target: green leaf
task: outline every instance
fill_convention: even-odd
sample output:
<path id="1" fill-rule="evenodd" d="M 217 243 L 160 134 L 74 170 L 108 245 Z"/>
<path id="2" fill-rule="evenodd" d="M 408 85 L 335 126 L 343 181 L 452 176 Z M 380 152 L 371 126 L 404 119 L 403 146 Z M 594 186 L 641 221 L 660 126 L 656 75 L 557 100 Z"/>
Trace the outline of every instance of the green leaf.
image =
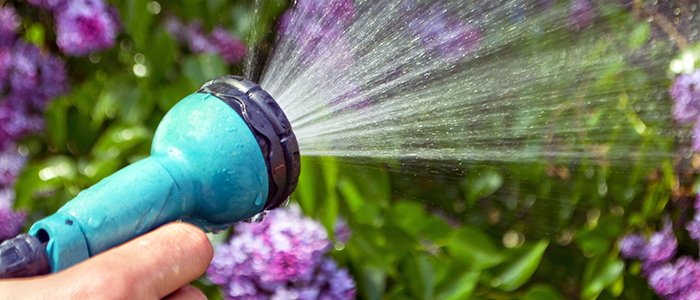
<path id="1" fill-rule="evenodd" d="M 565 300 L 564 296 L 562 296 L 559 292 L 549 285 L 545 284 L 537 284 L 530 288 L 527 293 L 523 300 Z"/>
<path id="2" fill-rule="evenodd" d="M 341 196 L 345 199 L 345 201 L 349 208 L 350 212 L 355 213 L 365 204 L 364 197 L 361 195 L 359 190 L 351 181 L 341 177 L 338 181 L 337 186 Z"/>
<path id="3" fill-rule="evenodd" d="M 60 98 L 51 102 L 51 103 L 45 114 L 46 118 L 46 124 L 47 136 L 51 143 L 55 149 L 61 151 L 65 150 L 68 136 L 68 113 L 72 106 L 66 98 Z"/>
<path id="4" fill-rule="evenodd" d="M 583 229 L 576 237 L 576 241 L 583 252 L 591 255 L 595 255 L 608 252 L 612 245 L 611 241 L 621 234 L 622 230 L 622 224 L 623 220 L 621 217 L 611 216 L 602 216 L 598 222 L 597 226 L 591 229 Z"/>
<path id="5" fill-rule="evenodd" d="M 438 294 L 436 298 L 442 300 L 454 300 L 465 299 L 471 295 L 476 287 L 480 277 L 481 273 L 480 271 L 475 271 L 465 270 L 461 265 L 458 271 L 462 271 L 457 274 L 448 273 L 449 277 L 447 282 Z"/>
<path id="6" fill-rule="evenodd" d="M 396 257 L 392 257 L 386 254 L 386 248 L 387 246 L 386 237 L 379 233 L 376 228 L 364 225 L 364 226 L 361 225 L 354 228 L 353 236 L 346 248 L 353 252 L 355 256 L 363 257 L 364 260 L 366 260 L 365 264 L 374 264 L 390 276 L 395 277 L 397 276 L 396 266 L 395 268 Z"/>
<path id="7" fill-rule="evenodd" d="M 448 246 L 450 254 L 454 257 L 467 260 L 474 270 L 480 270 L 492 267 L 501 263 L 506 259 L 503 253 L 494 244 L 489 237 L 477 229 L 466 226 L 462 229 L 454 236 L 451 245 Z"/>
<path id="8" fill-rule="evenodd" d="M 44 44 L 45 38 L 45 29 L 42 23 L 36 22 L 30 25 L 25 34 L 26 40 L 36 45 L 37 47 L 42 48 Z"/>
<path id="9" fill-rule="evenodd" d="M 148 68 L 149 78 L 156 80 L 156 81 L 165 78 L 166 72 L 172 68 L 175 62 L 175 52 L 177 48 L 177 44 L 164 30 L 158 29 L 150 40 L 149 42 L 149 46 L 142 51 L 146 59 L 146 63 L 148 63 Z"/>
<path id="10" fill-rule="evenodd" d="M 409 201 L 401 201 L 395 205 L 391 211 L 392 222 L 407 232 L 414 236 L 421 232 L 425 225 L 426 216 L 425 215 L 424 206 L 421 204 Z"/>
<path id="11" fill-rule="evenodd" d="M 470 207 L 473 206 L 476 201 L 480 199 L 491 195 L 503 186 L 504 179 L 500 172 L 491 168 L 486 168 L 468 175 L 463 182 L 463 186 L 466 193 L 466 199 Z"/>
<path id="12" fill-rule="evenodd" d="M 331 157 L 323 157 L 321 160 L 321 167 L 326 190 L 326 194 L 324 199 L 321 203 L 321 221 L 329 231 L 332 232 L 337 217 L 339 213 L 339 199 L 336 186 L 338 181 L 339 171 L 339 167 L 335 158 Z"/>
<path id="13" fill-rule="evenodd" d="M 91 128 L 95 129 L 100 127 L 107 118 L 114 118 L 118 113 L 123 120 L 133 118 L 125 116 L 121 116 L 127 114 L 125 107 L 132 106 L 141 99 L 142 95 L 141 89 L 129 78 L 123 77 L 118 77 L 106 83 L 97 100 L 91 113 L 92 120 L 91 124 Z M 136 119 L 131 121 L 133 123 L 143 119 Z"/>
<path id="14" fill-rule="evenodd" d="M 181 100 L 190 94 L 198 88 L 198 87 L 192 85 L 192 84 L 185 76 L 179 76 L 172 81 L 163 86 L 159 90 L 158 96 L 156 101 L 159 108 L 163 111 L 167 111 L 171 108 Z"/>
<path id="15" fill-rule="evenodd" d="M 207 80 L 224 75 L 227 73 L 226 65 L 220 57 L 215 55 L 201 55 L 197 56 L 191 56 L 186 58 L 183 64 L 182 69 L 183 74 L 189 79 L 192 85 L 198 87 L 203 85 Z"/>
<path id="16" fill-rule="evenodd" d="M 371 265 L 366 265 L 363 268 L 364 296 L 369 300 L 377 300 L 381 299 L 383 293 L 386 287 L 387 273 L 379 268 L 375 267 Z"/>
<path id="17" fill-rule="evenodd" d="M 298 202 L 305 213 L 309 215 L 315 215 L 316 205 L 320 198 L 317 194 L 321 191 L 321 187 L 318 182 L 317 175 L 322 173 L 316 159 L 302 155 L 301 162 L 302 169 L 296 190 L 292 195 Z"/>
<path id="18" fill-rule="evenodd" d="M 417 299 L 421 299 L 428 300 L 433 299 L 434 295 L 435 277 L 436 277 L 434 267 L 428 256 L 420 252 L 415 258 L 409 258 L 405 263 L 405 267 L 403 275 L 405 280 L 409 283 L 408 288 L 412 295 Z"/>
<path id="19" fill-rule="evenodd" d="M 624 263 L 619 259 L 617 257 L 606 254 L 601 254 L 589 260 L 584 270 L 583 277 L 583 287 L 581 291 L 581 299 L 593 299 L 602 292 L 604 288 L 615 282 L 617 278 L 621 276 L 624 269 Z"/>
<path id="20" fill-rule="evenodd" d="M 123 152 L 145 142 L 150 142 L 152 135 L 151 131 L 142 125 L 137 125 L 133 126 L 122 124 L 113 124 L 102 134 L 91 150 L 92 155 L 101 159 L 113 159 L 120 155 Z"/>
<path id="21" fill-rule="evenodd" d="M 534 273 L 537 269 L 543 256 L 543 255 L 549 244 L 549 240 L 543 239 L 538 242 L 532 247 L 529 249 L 523 248 L 513 249 L 511 256 L 515 257 L 503 266 L 491 282 L 494 287 L 500 290 L 507 291 L 512 291 L 523 285 Z"/>
<path id="22" fill-rule="evenodd" d="M 629 36 L 629 45 L 631 50 L 635 50 L 645 44 L 649 40 L 651 32 L 651 23 L 647 22 L 637 22 L 634 26 Z"/>
<path id="23" fill-rule="evenodd" d="M 128 0 L 126 10 L 122 9 L 121 12 L 125 21 L 124 24 L 126 30 L 134 41 L 137 49 L 146 49 L 150 40 L 150 33 L 152 29 L 151 25 L 155 16 L 146 9 L 150 0 Z"/>

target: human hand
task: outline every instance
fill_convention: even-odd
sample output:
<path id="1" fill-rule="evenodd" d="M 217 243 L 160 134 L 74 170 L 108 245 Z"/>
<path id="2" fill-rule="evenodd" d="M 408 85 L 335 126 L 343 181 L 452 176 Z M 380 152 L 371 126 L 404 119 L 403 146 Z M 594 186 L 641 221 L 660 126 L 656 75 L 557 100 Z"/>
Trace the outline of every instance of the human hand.
<path id="1" fill-rule="evenodd" d="M 193 225 L 185 223 L 172 223 L 161 227 L 120 246 L 100 254 L 58 273 L 30 278 L 0 280 L 0 299 L 169 299 L 206 299 L 203 293 L 188 284 L 203 274 L 209 265 L 213 255 L 213 249 L 208 239 L 202 230 Z"/>

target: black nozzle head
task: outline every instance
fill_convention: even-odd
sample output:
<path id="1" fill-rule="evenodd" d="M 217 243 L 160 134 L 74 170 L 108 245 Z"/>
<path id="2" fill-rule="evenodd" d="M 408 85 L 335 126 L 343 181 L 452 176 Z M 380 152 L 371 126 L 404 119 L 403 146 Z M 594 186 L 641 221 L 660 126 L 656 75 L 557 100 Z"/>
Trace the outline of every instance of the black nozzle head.
<path id="1" fill-rule="evenodd" d="M 284 203 L 295 189 L 298 182 L 300 171 L 300 156 L 298 144 L 289 121 L 276 101 L 256 83 L 239 76 L 226 75 L 207 81 L 198 92 L 213 95 L 225 102 L 237 112 L 244 120 L 257 140 L 266 162 L 270 184 L 265 210 L 276 208 Z"/>
<path id="2" fill-rule="evenodd" d="M 48 260 L 48 256 L 44 246 L 38 238 L 27 234 L 23 234 L 5 241 L 0 246 L 0 279 L 11 278 L 29 277 L 47 274 L 50 272 Z"/>

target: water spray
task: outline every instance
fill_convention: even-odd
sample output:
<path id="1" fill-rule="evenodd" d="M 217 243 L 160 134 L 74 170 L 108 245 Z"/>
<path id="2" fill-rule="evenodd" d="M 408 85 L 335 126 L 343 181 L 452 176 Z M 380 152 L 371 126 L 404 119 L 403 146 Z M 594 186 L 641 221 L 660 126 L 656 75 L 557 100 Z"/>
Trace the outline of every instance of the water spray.
<path id="1" fill-rule="evenodd" d="M 182 100 L 166 114 L 156 130 L 151 149 L 151 156 L 126 167 L 85 190 L 55 213 L 33 224 L 29 232 L 0 244 L 0 278 L 28 277 L 60 271 L 163 225 L 178 220 L 194 224 L 209 232 L 224 229 L 241 220 L 261 221 L 266 212 L 284 204 L 296 187 L 300 171 L 300 156 L 297 141 L 287 118 L 273 98 L 258 85 L 241 77 L 228 75 L 209 80 L 201 89 Z"/>

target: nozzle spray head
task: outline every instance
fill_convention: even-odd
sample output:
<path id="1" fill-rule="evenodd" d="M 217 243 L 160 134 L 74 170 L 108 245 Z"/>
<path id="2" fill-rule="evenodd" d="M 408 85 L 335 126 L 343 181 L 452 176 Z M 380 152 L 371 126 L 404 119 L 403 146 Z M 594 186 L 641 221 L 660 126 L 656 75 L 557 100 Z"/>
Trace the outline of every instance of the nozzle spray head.
<path id="1" fill-rule="evenodd" d="M 266 162 L 270 183 L 268 196 L 265 207 L 266 210 L 275 208 L 286 202 L 288 198 L 297 186 L 300 169 L 300 155 L 297 141 L 290 123 L 280 107 L 273 98 L 258 85 L 251 81 L 238 76 L 227 75 L 213 79 L 204 84 L 198 92 L 211 94 L 221 99 L 234 109 L 244 119 L 256 138 Z"/>
<path id="2" fill-rule="evenodd" d="M 197 225 L 208 231 L 223 229 L 236 222 L 264 215 L 265 211 L 278 207 L 285 202 L 296 187 L 300 171 L 300 159 L 298 145 L 289 121 L 273 98 L 255 83 L 238 76 L 224 76 L 209 81 L 197 92 L 183 99 L 166 114 L 155 132 L 150 156 L 129 166 L 106 178 L 81 193 L 54 214 L 34 224 L 28 232 L 46 246 L 49 267 L 52 272 L 60 271 L 90 257 L 134 238 L 168 222 L 183 220 Z"/>

